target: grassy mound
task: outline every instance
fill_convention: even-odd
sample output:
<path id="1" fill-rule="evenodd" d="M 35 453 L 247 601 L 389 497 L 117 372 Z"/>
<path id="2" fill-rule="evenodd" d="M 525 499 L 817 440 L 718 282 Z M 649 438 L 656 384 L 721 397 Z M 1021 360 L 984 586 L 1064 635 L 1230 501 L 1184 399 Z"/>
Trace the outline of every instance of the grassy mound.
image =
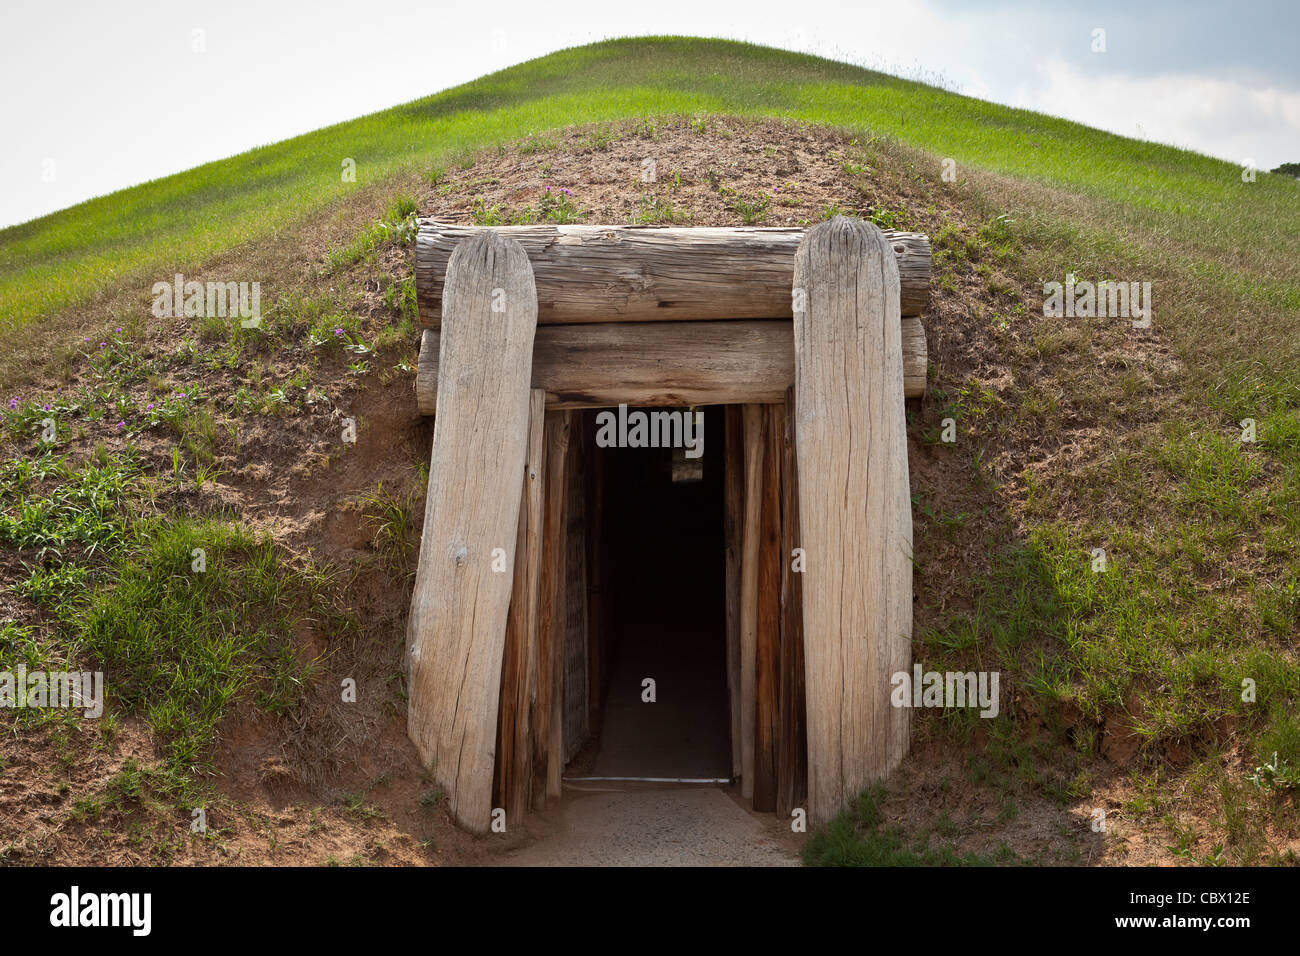
<path id="1" fill-rule="evenodd" d="M 1248 183 L 1233 165 L 811 57 L 731 42 L 665 38 L 616 41 L 560 52 L 413 103 L 150 183 L 0 233 L 0 567 L 6 570 L 4 660 L 100 660 L 128 690 L 119 704 L 160 736 L 158 758 L 180 792 L 217 766 L 248 776 L 213 751 L 233 713 L 254 710 L 280 729 L 258 743 L 261 781 L 291 780 L 341 807 L 337 825 L 376 826 L 367 801 L 406 780 L 423 787 L 402 748 L 401 634 L 428 440 L 409 395 L 416 339 L 409 241 L 415 212 L 480 224 L 538 221 L 809 224 L 840 211 L 932 235 L 935 250 L 930 389 L 908 412 L 917 548 L 916 659 L 932 670 L 999 669 L 1006 702 L 997 720 L 917 713 L 914 759 L 809 845 L 812 862 L 1293 862 L 1300 832 L 1292 796 L 1300 773 L 1300 289 L 1293 266 L 1300 241 L 1297 182 L 1267 173 Z M 177 273 L 262 281 L 267 320 L 258 331 L 215 320 L 152 318 L 150 286 Z M 1078 279 L 1151 282 L 1154 321 L 1044 315 L 1044 284 Z M 338 708 L 338 680 L 360 674 L 365 716 Z M 366 726 L 343 756 L 322 741 Z M 206 548 L 209 576 L 188 573 L 193 548 Z M 345 417 L 359 425 L 355 449 L 337 440 Z M 74 779 L 76 799 L 99 806 L 103 794 Z M 343 775 L 347 791 L 325 785 L 308 767 Z M 658 158 L 658 181 L 639 182 L 644 156 Z M 382 769 L 364 752 L 391 743 Z"/>

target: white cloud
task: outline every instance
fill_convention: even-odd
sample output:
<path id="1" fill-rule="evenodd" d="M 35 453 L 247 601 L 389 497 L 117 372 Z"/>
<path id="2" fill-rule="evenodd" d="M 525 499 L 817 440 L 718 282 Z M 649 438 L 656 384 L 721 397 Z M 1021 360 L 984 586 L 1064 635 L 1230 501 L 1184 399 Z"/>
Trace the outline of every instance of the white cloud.
<path id="1" fill-rule="evenodd" d="M 1264 168 L 1286 161 L 1300 161 L 1300 92 L 1273 88 L 1251 89 L 1236 81 L 1188 74 L 1169 74 L 1150 77 L 1086 74 L 1057 57 L 1041 65 L 1042 85 L 1031 91 L 1025 106 L 1126 136 L 1135 136 L 1188 148 L 1237 163 L 1253 158 Z"/>

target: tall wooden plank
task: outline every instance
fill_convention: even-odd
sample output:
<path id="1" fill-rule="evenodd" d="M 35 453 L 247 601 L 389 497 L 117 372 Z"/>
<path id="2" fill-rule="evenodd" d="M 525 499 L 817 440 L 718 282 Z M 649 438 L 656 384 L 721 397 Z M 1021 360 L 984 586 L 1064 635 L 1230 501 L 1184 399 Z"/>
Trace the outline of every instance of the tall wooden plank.
<path id="1" fill-rule="evenodd" d="M 810 229 L 796 254 L 794 288 L 796 433 L 801 541 L 807 555 L 803 602 L 809 760 L 809 819 L 823 823 L 869 784 L 884 777 L 900 761 L 908 746 L 908 709 L 890 706 L 890 675 L 910 667 L 912 542 L 899 315 L 899 279 L 894 255 L 877 228 L 860 220 L 838 217 Z"/>
<path id="2" fill-rule="evenodd" d="M 563 701 L 563 655 L 565 627 L 566 533 L 566 513 L 568 461 L 572 412 L 554 411 L 545 414 L 546 476 L 543 492 L 544 506 L 542 560 L 538 630 L 539 680 L 533 715 L 534 749 L 534 807 L 541 808 L 550 799 L 559 797 L 562 787 L 563 753 L 562 723 Z"/>
<path id="3" fill-rule="evenodd" d="M 441 378 L 432 447 L 424 528 L 408 626 L 409 703 L 408 732 L 422 759 L 448 795 L 451 814 L 466 829 L 484 833 L 489 826 L 502 660 L 513 579 L 513 553 L 517 543 L 521 479 L 527 455 L 530 371 L 537 307 L 533 275 L 525 252 L 517 243 L 489 231 L 458 245 L 448 267 L 440 355 Z M 494 556 L 495 548 L 505 552 L 504 571 L 494 570 Z"/>
<path id="4" fill-rule="evenodd" d="M 756 777 L 755 724 L 757 713 L 757 655 L 758 651 L 761 526 L 763 510 L 763 474 L 767 419 L 763 405 L 747 404 L 743 408 L 744 480 L 744 513 L 742 529 L 740 605 L 741 749 L 742 797 L 753 800 Z"/>
<path id="5" fill-rule="evenodd" d="M 779 734 L 779 709 L 781 530 L 780 472 L 784 434 L 784 405 L 769 404 L 762 407 L 763 418 L 760 505 L 758 543 L 757 624 L 755 655 L 755 755 L 753 805 L 755 811 L 769 812 L 776 809 L 777 773 L 777 750 Z"/>
<path id="6" fill-rule="evenodd" d="M 807 749 L 805 724 L 804 663 L 802 628 L 802 572 L 795 570 L 794 553 L 799 546 L 797 466 L 794 435 L 795 421 L 793 386 L 786 396 L 782 447 L 781 498 L 782 541 L 781 546 L 781 609 L 779 709 L 777 811 L 784 818 L 806 801 Z"/>
<path id="7" fill-rule="evenodd" d="M 589 450 L 584 471 L 586 498 L 585 505 L 587 522 L 586 549 L 588 615 L 587 620 L 589 657 L 588 661 L 587 716 L 588 733 L 592 736 L 599 734 L 601 722 L 600 710 L 603 693 L 603 675 L 607 665 L 605 610 L 604 592 L 607 585 L 607 570 L 605 566 L 605 477 L 604 458 L 594 444 Z M 578 417 L 588 434 L 593 434 L 594 417 L 588 412 Z"/>
<path id="8" fill-rule="evenodd" d="M 587 458 L 587 437 L 581 413 L 571 413 L 570 451 L 567 477 L 566 530 L 565 632 L 563 655 L 564 678 L 563 757 L 565 763 L 572 759 L 586 739 L 588 727 L 588 667 L 589 661 L 587 609 L 586 526 L 584 476 Z"/>
<path id="9" fill-rule="evenodd" d="M 541 557 L 542 490 L 544 469 L 544 392 L 534 389 L 530 395 L 528 450 L 524 472 L 513 585 L 502 669 L 501 694 L 493 805 L 505 808 L 508 825 L 522 820 L 527 811 L 531 793 L 532 760 L 531 721 L 532 702 L 537 686 L 537 626 Z"/>
<path id="10" fill-rule="evenodd" d="M 744 456 L 744 422 L 742 406 L 730 405 L 725 407 L 724 524 L 726 579 L 725 612 L 727 679 L 730 707 L 732 776 L 742 778 L 742 712 L 740 615 L 741 585 L 741 560 L 743 543 L 745 463 Z"/>

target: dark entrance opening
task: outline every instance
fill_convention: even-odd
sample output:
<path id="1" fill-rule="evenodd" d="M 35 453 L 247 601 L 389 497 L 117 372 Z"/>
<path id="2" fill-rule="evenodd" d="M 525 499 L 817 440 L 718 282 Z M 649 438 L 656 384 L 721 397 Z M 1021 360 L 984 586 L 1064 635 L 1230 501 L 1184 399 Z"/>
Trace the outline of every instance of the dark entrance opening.
<path id="1" fill-rule="evenodd" d="M 598 471 L 602 490 L 599 534 L 597 579 L 601 582 L 600 663 L 602 698 L 596 738 L 569 773 L 603 777 L 730 779 L 731 771 L 730 711 L 726 672 L 726 572 L 724 520 L 725 417 L 722 406 L 704 408 L 704 455 L 688 459 L 680 448 L 589 447 L 589 465 Z M 654 702 L 645 702 L 646 679 L 654 680 Z"/>

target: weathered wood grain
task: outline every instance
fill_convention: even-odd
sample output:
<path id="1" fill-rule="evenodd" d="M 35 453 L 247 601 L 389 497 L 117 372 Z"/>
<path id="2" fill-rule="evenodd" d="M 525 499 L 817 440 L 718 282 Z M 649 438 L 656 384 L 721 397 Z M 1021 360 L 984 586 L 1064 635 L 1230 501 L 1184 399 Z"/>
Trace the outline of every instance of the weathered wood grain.
<path id="1" fill-rule="evenodd" d="M 793 257 L 806 230 L 795 227 L 675 227 L 545 224 L 491 227 L 491 231 L 516 239 L 527 251 L 535 273 L 541 325 L 643 321 L 788 318 L 792 315 L 790 292 L 793 275 Z M 443 281 L 448 258 L 457 244 L 484 228 L 420 219 L 416 245 L 416 281 L 420 323 L 435 328 L 441 323 Z M 901 315 L 920 315 L 928 299 L 932 256 L 928 237 L 917 233 L 885 232 L 901 278 Z"/>
<path id="2" fill-rule="evenodd" d="M 729 699 L 732 776 L 737 779 L 742 777 L 742 736 L 741 619 L 741 564 L 743 548 L 745 466 L 743 405 L 730 405 L 725 407 L 724 518 L 726 577 L 725 614 L 727 675 Z"/>
<path id="3" fill-rule="evenodd" d="M 763 418 L 761 480 L 761 501 L 758 532 L 757 626 L 755 652 L 755 765 L 752 809 L 761 812 L 770 812 L 776 809 L 778 771 L 780 627 L 781 567 L 781 509 L 780 482 L 785 408 L 784 403 L 761 406 Z"/>
<path id="4" fill-rule="evenodd" d="M 782 448 L 781 500 L 781 608 L 777 812 L 788 819 L 795 808 L 803 806 L 807 795 L 807 747 L 805 723 L 804 661 L 802 627 L 802 573 L 794 570 L 794 550 L 799 547 L 798 480 L 794 433 L 796 418 L 793 387 L 787 391 Z"/>
<path id="5" fill-rule="evenodd" d="M 531 385 L 547 393 L 547 408 L 607 407 L 622 404 L 648 406 L 679 406 L 713 404 L 780 403 L 794 380 L 794 334 L 789 320 L 680 323 L 632 323 L 538 328 L 535 341 Z M 924 393 L 927 371 L 926 341 L 920 318 L 902 319 L 905 396 L 914 397 Z M 422 414 L 434 415 L 437 397 L 439 332 L 427 328 L 423 333 L 416 380 L 416 402 Z"/>
<path id="6" fill-rule="evenodd" d="M 908 746 L 908 709 L 890 706 L 890 675 L 910 667 L 912 592 L 912 535 L 904 410 L 902 347 L 899 327 L 896 261 L 879 229 L 861 221 L 838 217 L 811 229 L 796 255 L 794 285 L 807 293 L 807 311 L 795 314 L 795 389 L 800 538 L 808 557 L 802 592 L 809 756 L 809 820 L 823 823 L 873 781 L 883 778 L 901 760 Z"/>
<path id="7" fill-rule="evenodd" d="M 605 462 L 599 450 L 593 447 L 587 459 L 588 465 L 585 471 L 585 506 L 587 521 L 586 547 L 588 648 L 587 724 L 589 735 L 595 737 L 601 730 L 601 705 L 607 661 L 608 634 L 605 595 L 608 573 L 605 550 L 606 532 Z M 584 413 L 579 419 L 581 429 L 592 435 L 595 429 L 590 413 Z"/>
<path id="8" fill-rule="evenodd" d="M 569 458 L 573 412 L 556 411 L 545 414 L 546 475 L 543 492 L 544 504 L 542 566 L 538 630 L 539 664 L 539 682 L 534 711 L 534 807 L 540 808 L 561 795 L 563 763 L 563 693 L 564 637 L 567 625 L 565 591 L 567 572 L 567 513 Z"/>
<path id="9" fill-rule="evenodd" d="M 448 794 L 452 816 L 469 831 L 485 832 L 489 826 L 502 662 L 517 543 L 521 480 L 527 456 L 530 365 L 536 321 L 535 287 L 527 257 L 520 245 L 499 234 L 484 233 L 457 247 L 448 269 L 445 328 L 440 345 L 439 415 L 435 421 L 422 540 L 408 627 L 409 685 L 408 734 L 436 780 Z M 494 570 L 494 548 L 505 551 L 505 571 Z M 479 427 L 485 417 L 494 427 Z"/>
<path id="10" fill-rule="evenodd" d="M 744 512 L 741 537 L 740 636 L 742 797 L 753 800 L 756 778 L 757 662 L 760 619 L 760 572 L 763 510 L 764 472 L 767 420 L 762 404 L 746 404 L 743 408 L 744 484 Z"/>
<path id="11" fill-rule="evenodd" d="M 542 490 L 544 470 L 544 393 L 537 389 L 530 392 L 527 455 L 524 471 L 513 582 L 502 667 L 500 706 L 493 805 L 505 808 L 508 826 L 522 820 L 527 812 L 531 796 L 532 772 L 531 713 L 537 686 L 537 626 L 541 557 Z"/>
<path id="12" fill-rule="evenodd" d="M 563 656 L 563 764 L 567 764 L 588 738 L 588 670 L 590 659 L 587 607 L 586 525 L 584 478 L 589 458 L 587 444 L 588 432 L 582 428 L 581 413 L 571 412 L 569 465 L 567 474 L 566 537 L 565 626 Z"/>

